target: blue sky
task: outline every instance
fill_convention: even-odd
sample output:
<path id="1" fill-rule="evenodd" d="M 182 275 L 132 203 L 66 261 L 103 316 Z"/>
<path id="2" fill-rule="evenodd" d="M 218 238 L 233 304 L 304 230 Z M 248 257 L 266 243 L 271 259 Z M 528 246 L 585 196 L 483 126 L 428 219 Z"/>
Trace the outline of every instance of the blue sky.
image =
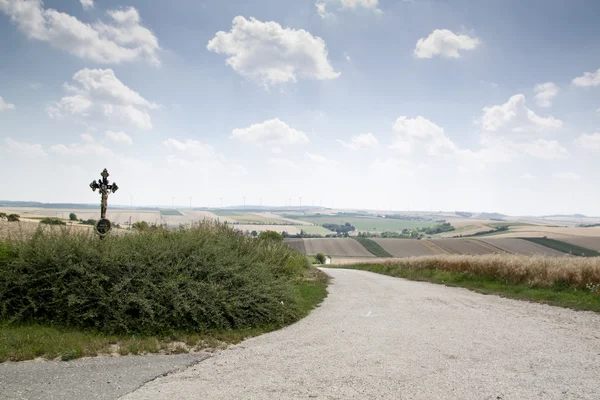
<path id="1" fill-rule="evenodd" d="M 0 0 L 0 180 L 12 183 L 0 190 L 0 199 L 57 202 L 96 202 L 87 185 L 106 166 L 121 189 L 111 201 L 141 205 L 178 203 L 211 206 L 241 204 L 245 195 L 249 204 L 285 205 L 287 201 L 348 208 L 497 211 L 512 214 L 583 213 L 600 216 L 596 175 L 600 168 L 600 28 L 597 23 L 600 5 L 597 1 L 429 1 L 423 0 L 217 1 L 127 2 L 80 0 Z"/>

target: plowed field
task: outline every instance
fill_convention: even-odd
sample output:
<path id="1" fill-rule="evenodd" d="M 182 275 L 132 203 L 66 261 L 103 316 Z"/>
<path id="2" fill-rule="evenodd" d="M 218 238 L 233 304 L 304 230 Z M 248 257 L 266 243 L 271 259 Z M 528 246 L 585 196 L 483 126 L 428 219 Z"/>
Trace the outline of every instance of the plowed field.
<path id="1" fill-rule="evenodd" d="M 502 249 L 513 254 L 530 255 L 558 256 L 561 257 L 565 256 L 565 253 L 521 239 L 511 238 L 483 238 L 479 241 L 485 242 Z"/>
<path id="2" fill-rule="evenodd" d="M 440 254 L 433 249 L 426 246 L 421 240 L 403 239 L 373 238 L 373 240 L 389 253 L 396 257 L 416 257 Z"/>
<path id="3" fill-rule="evenodd" d="M 497 254 L 504 253 L 504 251 L 491 245 L 481 241 L 472 239 L 443 239 L 441 240 L 431 240 L 431 242 L 452 254 L 471 255 Z"/>
<path id="4" fill-rule="evenodd" d="M 321 253 L 334 257 L 338 256 L 345 257 L 376 257 L 368 251 L 356 240 L 349 238 L 326 238 L 324 239 L 304 239 L 307 255 L 314 255 Z"/>

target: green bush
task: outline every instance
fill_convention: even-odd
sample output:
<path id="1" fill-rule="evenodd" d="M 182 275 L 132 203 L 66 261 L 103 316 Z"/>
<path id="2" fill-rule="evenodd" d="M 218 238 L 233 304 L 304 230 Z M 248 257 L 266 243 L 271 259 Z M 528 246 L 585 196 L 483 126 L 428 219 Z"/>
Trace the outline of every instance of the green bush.
<path id="1" fill-rule="evenodd" d="M 101 242 L 93 233 L 64 230 L 60 232 L 46 232 L 40 229 L 28 242 L 4 242 L 0 248 L 0 318 L 12 322 L 34 321 L 95 329 L 108 333 L 127 333 L 158 334 L 184 330 L 202 332 L 212 329 L 237 329 L 286 324 L 300 318 L 299 295 L 295 287 L 308 267 L 305 257 L 282 242 L 255 240 L 220 223 L 205 222 L 191 228 L 176 231 L 156 230 L 121 236 L 109 236 Z"/>
<path id="2" fill-rule="evenodd" d="M 41 224 L 52 225 L 66 225 L 66 222 L 65 222 L 58 218 L 54 218 L 48 217 L 49 218 L 44 218 L 41 220 L 40 221 Z"/>
<path id="3" fill-rule="evenodd" d="M 9 214 L 11 215 L 7 215 L 6 219 L 7 217 L 8 222 L 19 222 L 20 220 L 20 216 L 17 214 Z"/>
<path id="4" fill-rule="evenodd" d="M 282 242 L 284 238 L 283 235 L 275 231 L 273 231 L 267 230 L 269 231 L 264 231 L 259 234 L 259 239 L 265 240 L 269 240 L 278 242 Z"/>
<path id="5" fill-rule="evenodd" d="M 326 258 L 325 254 L 321 253 L 318 253 L 315 257 L 316 261 L 320 264 L 325 264 L 326 260 Z"/>
<path id="6" fill-rule="evenodd" d="M 69 215 L 69 219 L 72 221 L 77 221 L 78 219 L 77 215 L 74 213 L 70 213 Z"/>

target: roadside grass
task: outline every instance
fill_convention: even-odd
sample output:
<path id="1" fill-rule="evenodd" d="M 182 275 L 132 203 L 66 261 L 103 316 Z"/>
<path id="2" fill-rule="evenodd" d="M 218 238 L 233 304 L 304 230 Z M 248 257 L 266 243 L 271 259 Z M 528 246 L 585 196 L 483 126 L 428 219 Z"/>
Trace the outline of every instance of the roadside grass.
<path id="1" fill-rule="evenodd" d="M 245 339 L 263 334 L 281 328 L 276 324 L 270 324 L 259 327 L 227 330 L 210 330 L 202 333 L 178 331 L 165 335 L 112 335 L 93 330 L 31 322 L 14 324 L 0 320 L 0 362 L 32 360 L 36 358 L 68 360 L 84 357 L 94 357 L 100 355 L 138 355 L 158 353 L 165 354 L 175 354 L 223 349 L 232 344 L 236 344 Z M 299 318 L 305 317 L 327 297 L 328 275 L 314 268 L 307 271 L 302 282 L 295 285 L 294 289 L 298 296 Z"/>
<path id="2" fill-rule="evenodd" d="M 560 241 L 555 239 L 543 238 L 521 238 L 523 239 L 561 252 L 578 256 L 587 257 L 596 257 L 600 256 L 600 252 L 568 243 Z"/>
<path id="3" fill-rule="evenodd" d="M 600 281 L 600 259 L 583 259 L 573 258 L 563 259 L 506 255 L 488 255 L 484 256 L 441 256 L 413 258 L 378 264 L 361 264 L 327 267 L 357 269 L 417 281 L 424 281 L 449 286 L 466 288 L 484 294 L 494 294 L 510 298 L 525 300 L 580 310 L 600 312 L 600 292 L 589 288 L 597 288 Z"/>
<path id="4" fill-rule="evenodd" d="M 393 255 L 389 253 L 373 240 L 366 238 L 355 237 L 354 239 L 356 240 L 372 254 L 376 256 L 376 257 L 380 257 L 393 258 Z"/>

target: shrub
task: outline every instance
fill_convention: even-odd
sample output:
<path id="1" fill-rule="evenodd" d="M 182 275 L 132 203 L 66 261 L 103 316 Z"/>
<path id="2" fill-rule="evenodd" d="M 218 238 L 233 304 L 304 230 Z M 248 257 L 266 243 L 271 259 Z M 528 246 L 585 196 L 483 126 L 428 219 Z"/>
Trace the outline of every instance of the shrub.
<path id="1" fill-rule="evenodd" d="M 283 241 L 284 238 L 283 235 L 275 231 L 273 231 L 267 230 L 269 231 L 264 231 L 259 234 L 259 239 L 268 240 L 279 242 Z"/>
<path id="2" fill-rule="evenodd" d="M 11 215 L 7 215 L 6 219 L 7 217 L 8 222 L 19 222 L 20 220 L 20 216 L 17 214 L 9 214 Z"/>
<path id="3" fill-rule="evenodd" d="M 12 322 L 38 321 L 99 330 L 108 333 L 164 334 L 178 330 L 201 332 L 212 329 L 238 329 L 280 325 L 294 321 L 300 317 L 300 299 L 296 286 L 308 265 L 305 257 L 282 242 L 254 240 L 220 223 L 204 222 L 191 228 L 176 231 L 156 230 L 121 236 L 109 236 L 100 242 L 92 232 L 71 230 L 49 233 L 40 228 L 30 240 L 22 242 L 4 242 L 0 248 L 0 318 Z"/>
<path id="4" fill-rule="evenodd" d="M 2 212 L 0 212 L 0 220 L 3 220 L 7 218 L 7 214 Z"/>
<path id="5" fill-rule="evenodd" d="M 62 221 L 61 219 L 48 217 L 49 218 L 44 218 L 41 220 L 40 221 L 41 224 L 52 225 L 66 225 L 66 222 Z"/>
<path id="6" fill-rule="evenodd" d="M 318 253 L 315 257 L 316 260 L 321 264 L 325 264 L 326 260 L 326 258 L 325 254 L 321 253 Z"/>
<path id="7" fill-rule="evenodd" d="M 78 219 L 77 215 L 74 213 L 70 213 L 69 215 L 69 219 L 72 221 L 77 221 Z"/>
<path id="8" fill-rule="evenodd" d="M 89 219 L 84 221 L 82 220 L 81 219 L 81 224 L 85 225 L 89 225 L 94 226 L 97 224 L 97 220 L 93 219 Z"/>

